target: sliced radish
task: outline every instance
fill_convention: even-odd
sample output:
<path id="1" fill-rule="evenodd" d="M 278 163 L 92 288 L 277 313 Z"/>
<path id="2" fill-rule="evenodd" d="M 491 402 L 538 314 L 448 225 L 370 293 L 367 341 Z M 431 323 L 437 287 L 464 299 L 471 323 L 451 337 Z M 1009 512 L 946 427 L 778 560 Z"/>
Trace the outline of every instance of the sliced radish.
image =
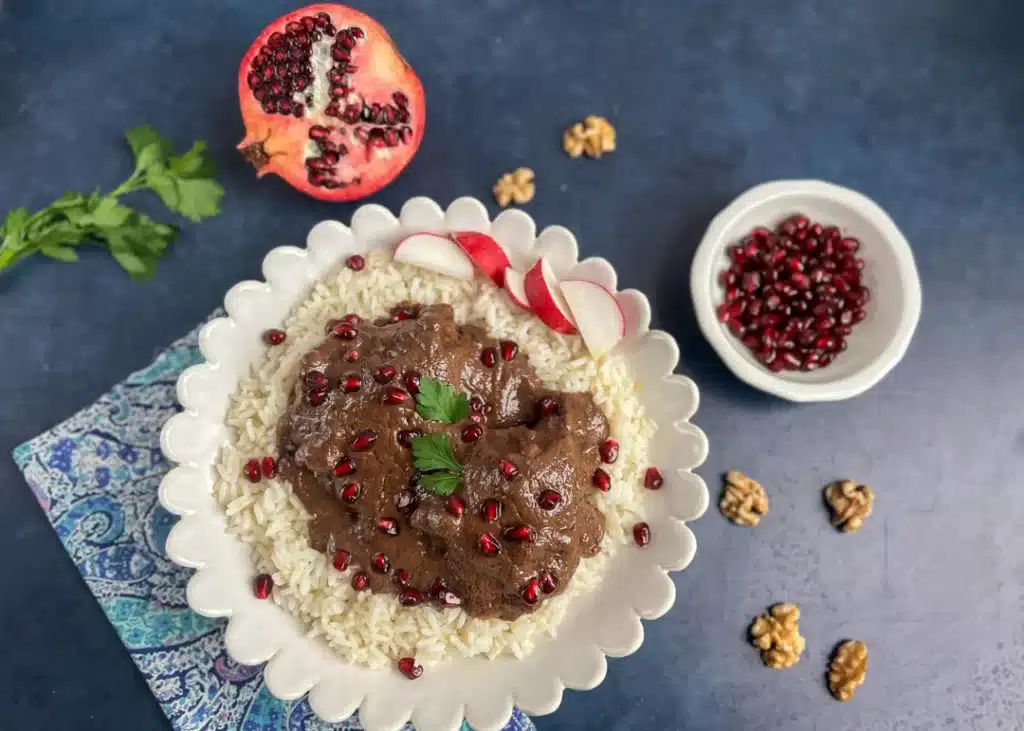
<path id="1" fill-rule="evenodd" d="M 504 250 L 491 236 L 480 232 L 464 231 L 462 232 L 453 232 L 451 236 L 461 249 L 470 257 L 480 270 L 500 288 L 504 285 L 504 272 L 510 265 L 510 261 Z"/>
<path id="2" fill-rule="evenodd" d="M 625 319 L 623 311 L 612 293 L 602 285 L 588 280 L 566 280 L 560 283 L 561 292 L 575 320 L 578 329 L 589 351 L 596 357 L 607 353 L 623 338 L 625 330 Z"/>
<path id="3" fill-rule="evenodd" d="M 507 268 L 504 273 L 504 288 L 506 293 L 511 301 L 522 309 L 526 310 L 530 309 L 527 299 L 524 286 L 524 275 L 521 273 L 511 268 Z"/>
<path id="4" fill-rule="evenodd" d="M 526 272 L 524 279 L 524 291 L 531 310 L 551 329 L 564 334 L 575 334 L 577 330 L 570 311 L 558 287 L 557 281 L 546 259 L 541 257 L 531 269 Z"/>
<path id="5" fill-rule="evenodd" d="M 470 280 L 474 278 L 474 266 L 472 260 L 449 237 L 439 234 L 422 232 L 409 235 L 397 244 L 394 256 L 395 260 L 459 279 Z"/>

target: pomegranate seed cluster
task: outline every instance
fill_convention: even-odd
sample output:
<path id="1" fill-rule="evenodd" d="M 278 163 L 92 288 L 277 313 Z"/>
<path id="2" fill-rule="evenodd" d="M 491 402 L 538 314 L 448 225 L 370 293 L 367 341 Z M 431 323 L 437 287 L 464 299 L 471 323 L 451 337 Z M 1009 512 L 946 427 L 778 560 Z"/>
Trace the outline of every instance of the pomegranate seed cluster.
<path id="1" fill-rule="evenodd" d="M 856 325 L 865 319 L 870 290 L 862 282 L 864 259 L 857 256 L 860 246 L 858 238 L 844 237 L 837 227 L 821 225 L 798 213 L 783 221 L 773 231 L 763 227 L 754 228 L 742 241 L 729 248 L 730 266 L 722 272 L 720 280 L 725 292 L 725 299 L 717 309 L 717 317 L 750 351 L 758 361 L 771 371 L 811 371 L 828 366 L 847 346 L 847 339 Z"/>

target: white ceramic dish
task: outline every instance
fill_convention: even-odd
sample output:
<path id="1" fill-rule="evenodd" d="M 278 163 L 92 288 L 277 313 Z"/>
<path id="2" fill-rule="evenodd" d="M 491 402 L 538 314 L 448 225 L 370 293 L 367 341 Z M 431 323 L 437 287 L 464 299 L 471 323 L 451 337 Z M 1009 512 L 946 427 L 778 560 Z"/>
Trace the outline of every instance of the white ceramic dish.
<path id="1" fill-rule="evenodd" d="M 696 550 L 694 535 L 684 522 L 698 518 L 709 504 L 706 485 L 691 471 L 705 460 L 708 445 L 704 434 L 688 421 L 698 406 L 698 392 L 692 380 L 673 374 L 679 355 L 677 343 L 665 333 L 649 330 L 650 310 L 646 297 L 632 289 L 617 293 L 615 272 L 603 258 L 578 261 L 576 239 L 563 227 L 549 227 L 536 236 L 534 220 L 520 211 L 506 211 L 491 222 L 483 204 L 472 198 L 457 199 L 445 212 L 432 200 L 417 197 L 404 205 L 398 218 L 378 205 L 364 205 L 353 214 L 351 227 L 335 222 L 320 223 L 309 235 L 307 248 L 283 247 L 272 250 L 262 263 L 266 282 L 243 282 L 231 288 L 224 301 L 228 316 L 212 321 L 202 331 L 198 342 L 206 362 L 185 370 L 178 382 L 178 397 L 185 410 L 166 423 L 160 443 L 168 459 L 177 464 L 160 485 L 160 503 L 182 517 L 168 536 L 167 552 L 175 562 L 198 570 L 188 584 L 188 604 L 202 615 L 229 618 L 225 642 L 230 656 L 244 664 L 268 663 L 264 672 L 268 689 L 281 699 L 295 699 L 307 693 L 313 710 L 327 721 L 340 721 L 358 710 L 366 731 L 398 730 L 410 718 L 419 731 L 456 731 L 464 718 L 478 731 L 498 730 L 506 723 L 515 704 L 529 714 L 549 714 L 559 706 L 564 688 L 592 689 L 604 679 L 607 657 L 632 654 L 644 640 L 641 620 L 662 616 L 674 604 L 675 588 L 666 572 L 686 568 Z M 574 600 L 556 638 L 543 640 L 526 659 L 457 660 L 427 669 L 421 678 L 410 682 L 393 669 L 375 670 L 345 664 L 320 642 L 306 637 L 298 621 L 272 602 L 256 600 L 252 592 L 253 567 L 247 547 L 226 532 L 224 518 L 212 495 L 212 466 L 229 433 L 223 422 L 231 393 L 252 362 L 264 352 L 260 333 L 280 324 L 316 280 L 337 267 L 348 255 L 391 246 L 411 231 L 475 230 L 489 232 L 507 250 L 515 267 L 525 267 L 543 253 L 560 275 L 596 279 L 615 293 L 627 316 L 627 337 L 618 346 L 633 368 L 646 409 L 660 427 L 651 447 L 651 461 L 661 469 L 666 482 L 660 491 L 643 491 L 653 539 L 647 547 L 626 546 L 614 555 L 602 583 L 594 592 Z"/>
<path id="2" fill-rule="evenodd" d="M 803 402 L 844 400 L 863 393 L 883 378 L 903 358 L 917 325 L 921 309 L 921 285 L 908 242 L 884 209 L 860 193 L 825 182 L 811 181 L 778 181 L 759 185 L 743 193 L 714 218 L 700 244 L 691 268 L 691 292 L 701 332 L 736 376 L 748 384 L 791 401 Z M 716 318 L 716 308 L 724 299 L 724 289 L 719 280 L 719 273 L 728 267 L 727 249 L 757 225 L 772 226 L 798 211 L 821 223 L 838 226 L 844 234 L 861 239 L 860 256 L 865 259 L 864 284 L 873 292 L 866 319 L 856 326 L 848 340 L 849 348 L 827 367 L 813 372 L 770 372 Z"/>

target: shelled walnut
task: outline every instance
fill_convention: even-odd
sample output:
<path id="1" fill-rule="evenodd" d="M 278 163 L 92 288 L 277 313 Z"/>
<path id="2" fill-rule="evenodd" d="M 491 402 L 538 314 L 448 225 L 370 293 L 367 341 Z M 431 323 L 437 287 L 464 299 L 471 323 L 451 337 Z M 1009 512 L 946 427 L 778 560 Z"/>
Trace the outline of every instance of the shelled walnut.
<path id="1" fill-rule="evenodd" d="M 581 123 L 576 123 L 567 128 L 563 135 L 563 148 L 570 157 L 577 158 L 584 154 L 592 158 L 599 158 L 604 154 L 614 151 L 616 147 L 616 130 L 606 119 L 598 116 L 590 115 Z"/>
<path id="2" fill-rule="evenodd" d="M 831 523 L 842 532 L 849 533 L 857 531 L 871 513 L 874 499 L 872 489 L 865 485 L 859 485 L 851 480 L 841 480 L 826 486 L 824 496 L 832 514 Z"/>
<path id="3" fill-rule="evenodd" d="M 781 603 L 772 606 L 769 613 L 756 618 L 750 628 L 751 643 L 761 651 L 761 656 L 765 665 L 774 669 L 782 669 L 791 667 L 798 661 L 807 644 L 799 632 L 799 622 L 800 612 L 796 605 L 789 603 Z"/>
<path id="4" fill-rule="evenodd" d="M 513 172 L 503 175 L 493 187 L 493 194 L 496 202 L 503 208 L 512 203 L 520 204 L 527 203 L 533 199 L 535 191 L 533 170 L 526 168 L 519 168 Z"/>
<path id="5" fill-rule="evenodd" d="M 844 702 L 852 698 L 856 690 L 865 681 L 868 661 L 868 653 L 866 645 L 862 642 L 848 640 L 841 643 L 836 647 L 829 667 L 828 678 L 828 686 L 830 691 L 837 700 Z"/>
<path id="6" fill-rule="evenodd" d="M 719 505 L 722 516 L 738 525 L 752 527 L 758 524 L 762 516 L 768 512 L 768 499 L 765 491 L 759 483 L 738 471 L 731 471 L 726 474 L 724 490 Z"/>

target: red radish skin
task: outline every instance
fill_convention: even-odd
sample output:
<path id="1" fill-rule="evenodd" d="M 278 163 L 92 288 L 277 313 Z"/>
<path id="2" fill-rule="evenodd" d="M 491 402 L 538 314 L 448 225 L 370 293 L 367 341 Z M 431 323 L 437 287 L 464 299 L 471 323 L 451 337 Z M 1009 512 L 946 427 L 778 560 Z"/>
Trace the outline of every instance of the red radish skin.
<path id="1" fill-rule="evenodd" d="M 473 280 L 475 273 L 473 261 L 453 240 L 444 235 L 432 233 L 414 233 L 400 241 L 396 247 L 394 257 L 398 261 L 463 280 Z"/>
<path id="2" fill-rule="evenodd" d="M 354 201 L 372 194 L 392 182 L 413 158 L 421 143 L 425 127 L 425 97 L 419 78 L 398 51 L 391 37 L 379 23 L 357 10 L 338 4 L 314 4 L 280 17 L 265 28 L 243 57 L 238 76 L 238 91 L 246 136 L 238 146 L 244 157 L 256 167 L 258 176 L 276 174 L 297 190 L 325 201 Z"/>
<path id="3" fill-rule="evenodd" d="M 504 275 L 504 289 L 510 300 L 521 309 L 529 311 L 530 307 L 527 300 L 523 274 L 511 268 L 506 268 Z"/>
<path id="4" fill-rule="evenodd" d="M 572 314 L 579 332 L 592 355 L 596 357 L 607 353 L 621 341 L 625 332 L 625 317 L 621 307 L 611 292 L 600 284 L 587 280 L 565 280 L 560 285 L 561 292 Z"/>
<path id="5" fill-rule="evenodd" d="M 505 271 L 511 264 L 504 250 L 491 236 L 478 232 L 454 232 L 451 236 L 455 242 L 486 276 L 493 281 L 496 286 L 500 288 L 504 286 Z"/>
<path id="6" fill-rule="evenodd" d="M 542 256 L 524 276 L 524 290 L 531 310 L 551 329 L 562 334 L 577 334 L 577 329 L 558 286 L 557 281 L 547 261 Z"/>

